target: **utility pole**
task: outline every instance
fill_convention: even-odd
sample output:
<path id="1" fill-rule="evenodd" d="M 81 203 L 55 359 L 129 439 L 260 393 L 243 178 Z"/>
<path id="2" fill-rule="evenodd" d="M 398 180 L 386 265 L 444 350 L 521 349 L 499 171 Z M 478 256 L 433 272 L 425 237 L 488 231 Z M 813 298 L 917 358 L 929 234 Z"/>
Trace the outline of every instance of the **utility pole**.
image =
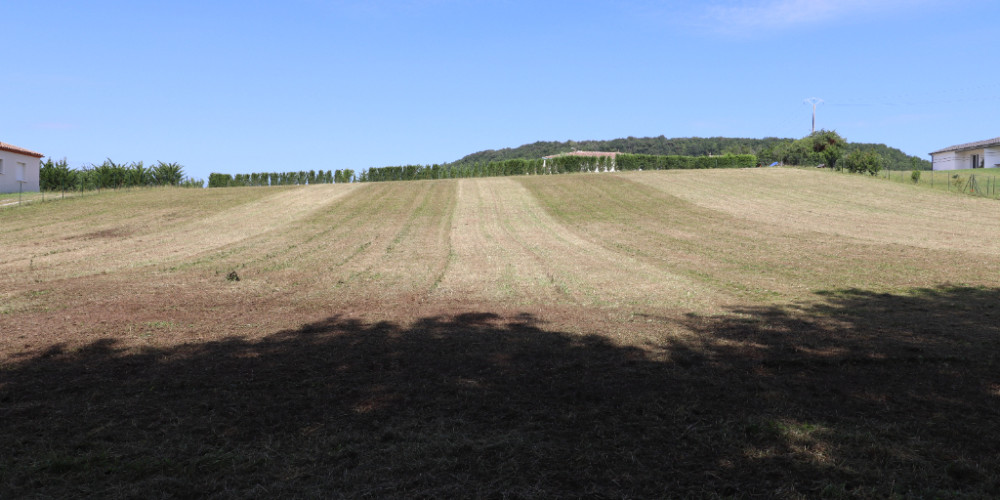
<path id="1" fill-rule="evenodd" d="M 812 97 L 805 99 L 804 103 L 812 105 L 812 129 L 811 133 L 815 133 L 815 124 L 816 106 L 824 102 L 821 98 Z"/>

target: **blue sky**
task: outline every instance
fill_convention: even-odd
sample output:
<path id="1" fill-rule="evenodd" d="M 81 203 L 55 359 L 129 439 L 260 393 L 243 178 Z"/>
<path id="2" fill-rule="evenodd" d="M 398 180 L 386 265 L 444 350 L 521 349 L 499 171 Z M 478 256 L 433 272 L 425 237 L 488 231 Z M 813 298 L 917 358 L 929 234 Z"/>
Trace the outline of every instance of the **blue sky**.
<path id="1" fill-rule="evenodd" d="M 1000 70 L 993 55 L 1000 43 L 993 20 L 1000 18 L 1000 2 L 973 0 L 866 0 L 655 1 L 645 0 L 555 2 L 430 0 L 138 1 L 8 1 L 0 4 L 4 28 L 0 84 L 0 139 L 80 166 L 104 161 L 180 162 L 191 177 L 206 178 L 210 172 L 239 173 L 441 163 L 481 150 L 512 147 L 541 140 L 578 140 L 652 136 L 801 137 L 810 133 L 811 107 L 803 99 L 818 96 L 817 127 L 835 130 L 852 142 L 883 143 L 920 156 L 945 146 L 1000 136 Z"/>

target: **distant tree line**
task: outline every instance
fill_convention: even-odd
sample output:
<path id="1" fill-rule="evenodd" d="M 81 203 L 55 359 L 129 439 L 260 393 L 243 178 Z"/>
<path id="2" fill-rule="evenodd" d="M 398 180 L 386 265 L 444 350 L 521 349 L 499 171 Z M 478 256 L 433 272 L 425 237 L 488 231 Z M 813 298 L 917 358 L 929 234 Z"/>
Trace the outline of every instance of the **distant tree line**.
<path id="1" fill-rule="evenodd" d="M 574 151 L 614 151 L 624 153 L 663 156 L 689 156 L 693 157 L 750 154 L 756 155 L 759 161 L 766 165 L 776 162 L 788 165 L 817 165 L 818 156 L 810 156 L 795 143 L 802 140 L 771 137 L 760 139 L 715 137 L 667 138 L 662 135 L 658 137 L 635 138 L 631 137 L 602 141 L 542 141 L 517 147 L 482 151 L 468 155 L 450 164 L 454 166 L 499 161 L 518 158 L 539 158 Z M 871 151 L 880 155 L 885 160 L 885 168 L 895 170 L 931 170 L 931 162 L 918 157 L 907 155 L 898 149 L 881 144 L 859 143 L 845 143 L 842 148 L 845 155 L 857 150 Z"/>
<path id="2" fill-rule="evenodd" d="M 161 186 L 204 187 L 204 181 L 186 178 L 183 171 L 183 166 L 177 163 L 158 162 L 152 166 L 145 166 L 142 162 L 116 163 L 107 158 L 101 165 L 90 165 L 75 169 L 70 168 L 66 159 L 55 161 L 49 158 L 40 164 L 40 189 L 44 191 L 76 191 Z"/>
<path id="3" fill-rule="evenodd" d="M 350 170 L 239 174 L 212 173 L 209 177 L 208 187 L 301 185 L 350 182 L 372 182 L 527 175 L 543 175 L 586 172 L 641 170 L 744 168 L 771 164 L 775 162 L 791 165 L 822 165 L 833 168 L 873 174 L 904 158 L 907 163 L 898 163 L 899 168 L 915 169 L 930 168 L 930 162 L 907 156 L 898 150 L 879 145 L 850 144 L 835 132 L 821 130 L 797 140 L 770 138 L 761 140 L 716 138 L 704 139 L 627 138 L 610 141 L 594 141 L 558 143 L 540 142 L 514 149 L 483 152 L 468 156 L 457 162 L 443 164 L 372 167 L 357 174 Z M 557 154 L 541 155 L 555 148 L 563 148 L 566 144 L 575 146 L 619 151 L 614 157 Z M 662 150 L 666 149 L 699 152 L 704 154 L 659 154 L 644 152 Z M 537 155 L 530 158 L 508 157 L 517 154 Z M 842 165 L 837 163 L 844 156 L 850 160 Z M 760 155 L 750 152 L 763 145 Z M 621 148 L 637 152 L 623 153 Z M 473 158 L 499 158 L 491 160 Z M 710 152 L 723 150 L 722 154 Z"/>
<path id="4" fill-rule="evenodd" d="M 542 159 L 514 159 L 486 162 L 475 162 L 470 164 L 418 165 L 394 166 L 371 168 L 361 173 L 358 178 L 358 182 L 371 182 L 434 179 L 486 177 L 521 175 L 544 175 L 587 172 L 600 172 L 622 170 L 656 170 L 679 169 L 734 168 L 752 167 L 759 164 L 755 155 L 731 155 L 696 157 L 672 155 L 619 154 L 615 157 L 605 156 L 582 156 L 568 155 Z"/>
<path id="5" fill-rule="evenodd" d="M 315 170 L 292 172 L 281 172 L 238 174 L 213 173 L 209 175 L 208 187 L 240 187 L 325 184 L 336 183 L 347 183 L 355 181 L 355 171 L 348 169 L 332 171 Z"/>
<path id="6" fill-rule="evenodd" d="M 543 167 L 543 159 L 512 159 L 495 162 L 474 163 L 465 165 L 416 165 L 373 167 L 361 172 L 358 177 L 358 182 L 375 182 L 390 181 L 459 178 L 486 177 L 540 173 Z"/>

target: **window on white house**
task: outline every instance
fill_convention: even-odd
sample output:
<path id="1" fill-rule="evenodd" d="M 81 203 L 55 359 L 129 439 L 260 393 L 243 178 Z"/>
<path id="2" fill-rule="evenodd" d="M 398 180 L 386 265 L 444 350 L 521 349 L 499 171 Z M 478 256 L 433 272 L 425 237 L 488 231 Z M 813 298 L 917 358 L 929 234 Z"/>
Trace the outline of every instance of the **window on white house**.
<path id="1" fill-rule="evenodd" d="M 26 164 L 22 162 L 18 162 L 16 170 L 16 181 L 25 181 Z"/>
<path id="2" fill-rule="evenodd" d="M 3 160 L 4 159 L 0 158 L 0 175 L 4 174 L 4 167 Z"/>

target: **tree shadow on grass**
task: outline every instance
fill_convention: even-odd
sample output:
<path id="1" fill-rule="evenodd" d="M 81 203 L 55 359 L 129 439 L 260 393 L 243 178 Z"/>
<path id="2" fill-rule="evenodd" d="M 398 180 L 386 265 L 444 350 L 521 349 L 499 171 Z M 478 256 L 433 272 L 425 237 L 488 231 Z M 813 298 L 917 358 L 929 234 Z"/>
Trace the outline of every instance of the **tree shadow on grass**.
<path id="1" fill-rule="evenodd" d="M 426 318 L 411 324 L 365 323 L 337 316 L 257 341 L 232 339 L 137 353 L 121 351 L 113 340 L 103 340 L 71 353 L 56 349 L 8 364 L 0 372 L 0 496 L 103 497 L 712 497 L 985 496 L 1000 494 L 999 463 L 998 289 L 942 288 L 892 296 L 851 290 L 827 294 L 817 306 L 736 310 L 726 316 L 680 320 L 698 335 L 642 348 L 616 346 L 603 336 L 554 331 L 530 314 L 505 319 L 488 311 Z"/>

